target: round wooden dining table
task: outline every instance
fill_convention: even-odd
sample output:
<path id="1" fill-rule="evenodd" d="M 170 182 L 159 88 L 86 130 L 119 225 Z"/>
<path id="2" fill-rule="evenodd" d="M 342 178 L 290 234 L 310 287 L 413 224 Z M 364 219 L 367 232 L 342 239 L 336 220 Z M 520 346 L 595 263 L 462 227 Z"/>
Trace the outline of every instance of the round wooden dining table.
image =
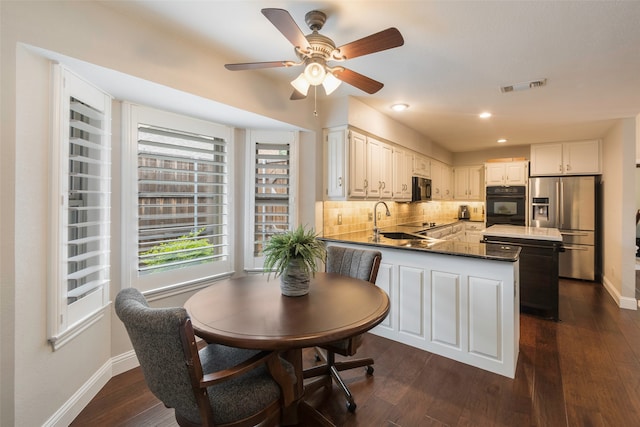
<path id="1" fill-rule="evenodd" d="M 382 290 L 369 282 L 333 273 L 316 273 L 311 281 L 309 294 L 291 298 L 281 294 L 279 279 L 263 274 L 221 280 L 197 292 L 188 299 L 184 306 L 191 318 L 195 334 L 210 343 L 218 343 L 240 348 L 282 351 L 284 357 L 293 364 L 297 376 L 296 395 L 301 401 L 304 394 L 304 384 L 302 370 L 302 348 L 330 343 L 364 333 L 382 322 L 389 312 L 390 306 L 388 295 Z"/>

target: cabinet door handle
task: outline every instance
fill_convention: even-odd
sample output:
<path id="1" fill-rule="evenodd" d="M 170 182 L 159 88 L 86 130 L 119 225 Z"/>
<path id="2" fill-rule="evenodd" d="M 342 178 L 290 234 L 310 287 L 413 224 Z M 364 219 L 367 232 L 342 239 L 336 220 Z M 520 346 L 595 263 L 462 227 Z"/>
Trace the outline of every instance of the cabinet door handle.
<path id="1" fill-rule="evenodd" d="M 563 172 L 562 164 L 560 164 L 559 167 L 559 172 Z"/>
<path id="2" fill-rule="evenodd" d="M 364 187 L 365 189 L 368 188 L 368 180 L 365 179 L 364 183 Z"/>
<path id="3" fill-rule="evenodd" d="M 342 187 L 342 177 L 338 177 L 338 186 L 341 187 Z"/>
<path id="4" fill-rule="evenodd" d="M 568 163 L 566 166 L 566 170 L 569 171 L 571 170 L 571 167 Z"/>

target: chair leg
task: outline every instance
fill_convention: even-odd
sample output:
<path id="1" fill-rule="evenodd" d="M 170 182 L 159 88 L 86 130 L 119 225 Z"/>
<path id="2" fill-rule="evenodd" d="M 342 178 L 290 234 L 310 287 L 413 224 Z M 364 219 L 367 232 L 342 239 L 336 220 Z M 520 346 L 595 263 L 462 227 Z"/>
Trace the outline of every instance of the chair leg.
<path id="1" fill-rule="evenodd" d="M 335 368 L 339 371 L 347 370 L 367 366 L 367 374 L 371 374 L 373 371 L 372 365 L 374 364 L 374 360 L 371 358 L 367 358 L 365 359 L 349 360 L 337 362 L 334 363 Z"/>
<path id="2" fill-rule="evenodd" d="M 346 397 L 347 401 L 347 408 L 349 412 L 355 412 L 357 406 L 350 391 L 344 382 L 335 366 L 331 366 L 330 371 L 332 377 L 338 385 L 342 390 Z"/>
<path id="3" fill-rule="evenodd" d="M 336 362 L 335 357 L 335 353 L 331 351 L 324 352 L 320 349 L 316 347 L 316 360 L 320 359 L 327 362 L 320 365 L 305 369 L 304 374 L 305 379 L 321 376 L 330 375 L 333 380 L 343 392 L 347 400 L 347 410 L 354 413 L 357 407 L 352 394 L 341 376 L 339 372 L 360 367 L 366 367 L 366 371 L 367 375 L 372 375 L 374 370 L 372 366 L 374 362 L 373 358 L 368 358 L 352 360 L 348 360 Z M 318 389 L 320 385 L 315 385 L 313 392 Z"/>

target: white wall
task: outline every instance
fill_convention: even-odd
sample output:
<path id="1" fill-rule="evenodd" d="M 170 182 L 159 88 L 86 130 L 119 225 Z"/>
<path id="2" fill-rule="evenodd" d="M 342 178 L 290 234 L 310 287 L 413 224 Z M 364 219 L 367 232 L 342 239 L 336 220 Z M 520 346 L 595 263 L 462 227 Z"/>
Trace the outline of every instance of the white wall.
<path id="1" fill-rule="evenodd" d="M 22 43 L 51 51 L 183 91 L 270 117 L 303 129 L 314 130 L 316 123 L 312 114 L 299 103 L 289 102 L 290 87 L 267 80 L 258 73 L 250 80 L 224 70 L 225 58 L 198 42 L 124 15 L 107 3 L 87 2 L 4 2 L 0 3 L 1 37 L 0 101 L 2 114 L 0 170 L 1 207 L 0 236 L 1 311 L 0 316 L 2 339 L 0 375 L 2 399 L 0 425 L 38 426 L 48 423 L 66 425 L 73 414 L 59 411 L 65 404 L 74 402 L 76 392 L 91 380 L 97 388 L 109 373 L 110 359 L 130 348 L 124 330 L 111 312 L 71 342 L 53 353 L 47 343 L 46 326 L 46 290 L 48 218 L 49 120 L 49 70 L 47 61 L 26 47 Z M 312 205 L 319 197 L 311 153 L 318 151 L 312 131 L 302 139 L 306 146 L 300 151 L 308 156 L 304 167 L 312 174 L 301 181 L 305 204 Z M 313 206 L 301 210 L 301 221 L 314 223 L 316 211 Z M 152 304 L 161 305 L 181 304 L 187 296 L 180 295 Z M 112 298 L 121 285 L 115 264 L 112 285 Z M 114 233 L 119 229 L 118 212 L 113 209 Z M 113 261 L 117 264 L 120 255 L 114 243 Z M 243 159 L 236 159 L 235 168 L 244 168 Z M 114 193 L 120 187 L 116 177 L 114 181 Z"/>
<path id="2" fill-rule="evenodd" d="M 635 194 L 635 154 L 636 134 L 635 117 L 618 121 L 608 132 L 603 139 L 603 207 L 603 283 L 616 302 L 622 307 L 632 309 L 637 309 L 635 297 L 635 200 L 631 195 Z"/>

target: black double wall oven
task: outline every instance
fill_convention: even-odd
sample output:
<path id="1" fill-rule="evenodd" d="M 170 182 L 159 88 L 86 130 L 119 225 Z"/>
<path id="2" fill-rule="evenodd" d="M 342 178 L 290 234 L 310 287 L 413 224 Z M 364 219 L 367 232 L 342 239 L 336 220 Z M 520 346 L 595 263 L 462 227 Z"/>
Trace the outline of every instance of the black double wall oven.
<path id="1" fill-rule="evenodd" d="M 526 222 L 527 201 L 526 186 L 488 186 L 486 189 L 486 227 L 497 224 L 503 224 L 524 226 Z"/>

